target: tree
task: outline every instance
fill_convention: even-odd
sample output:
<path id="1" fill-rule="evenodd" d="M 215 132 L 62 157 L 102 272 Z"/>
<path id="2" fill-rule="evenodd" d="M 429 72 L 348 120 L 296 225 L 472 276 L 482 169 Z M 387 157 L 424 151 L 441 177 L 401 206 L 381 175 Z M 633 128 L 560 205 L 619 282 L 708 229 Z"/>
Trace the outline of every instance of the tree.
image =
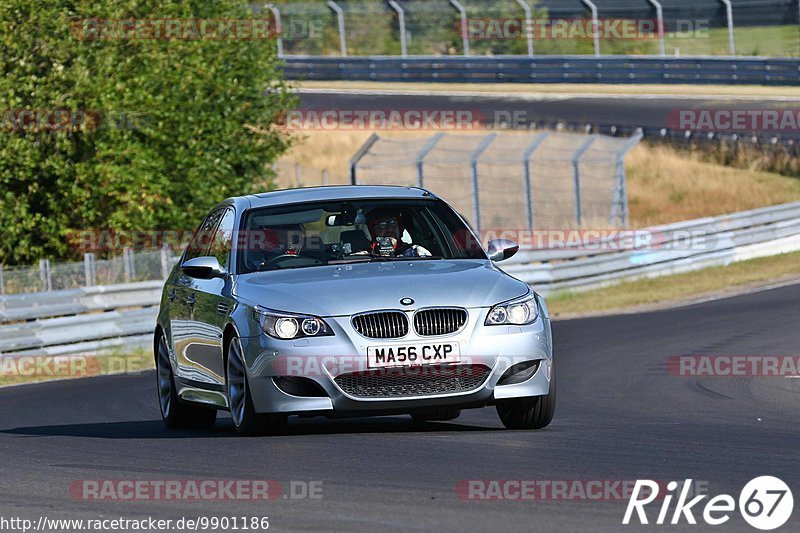
<path id="1" fill-rule="evenodd" d="M 129 231 L 176 230 L 192 229 L 213 204 L 225 198 L 271 187 L 272 177 L 269 163 L 287 148 L 291 138 L 272 124 L 293 106 L 293 99 L 282 79 L 274 39 L 254 30 L 260 22 L 246 2 L 231 0 L 56 0 L 39 4 L 23 0 L 0 0 L 0 72 L 0 114 L 0 228 L 0 264 L 30 263 L 42 257 L 63 258 L 80 254 L 69 246 L 68 237 L 78 230 Z M 180 33 L 167 34 L 155 19 L 178 21 Z M 234 25 L 235 31 L 214 33 L 213 21 Z M 151 23 L 152 35 L 140 30 Z"/>

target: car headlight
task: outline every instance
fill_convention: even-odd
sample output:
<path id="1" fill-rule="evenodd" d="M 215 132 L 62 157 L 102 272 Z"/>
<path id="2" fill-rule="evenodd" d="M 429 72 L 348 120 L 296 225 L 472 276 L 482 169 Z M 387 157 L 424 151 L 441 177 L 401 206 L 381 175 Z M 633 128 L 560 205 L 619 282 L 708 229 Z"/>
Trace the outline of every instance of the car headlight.
<path id="1" fill-rule="evenodd" d="M 500 304 L 491 308 L 486 318 L 485 325 L 524 325 L 533 323 L 538 318 L 539 314 L 538 306 L 536 301 L 535 294 L 531 294 L 521 299 L 516 300 Z"/>
<path id="2" fill-rule="evenodd" d="M 309 337 L 332 336 L 333 332 L 326 322 L 320 318 L 308 315 L 303 315 L 274 311 L 259 307 L 256 307 L 254 311 L 262 330 L 269 336 L 284 340 L 288 340 Z"/>

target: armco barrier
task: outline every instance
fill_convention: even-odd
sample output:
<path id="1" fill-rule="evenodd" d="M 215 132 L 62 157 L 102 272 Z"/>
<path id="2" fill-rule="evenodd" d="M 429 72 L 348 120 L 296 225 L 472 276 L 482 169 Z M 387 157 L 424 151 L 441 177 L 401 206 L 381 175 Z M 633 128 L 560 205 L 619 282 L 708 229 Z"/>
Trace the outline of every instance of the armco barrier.
<path id="1" fill-rule="evenodd" d="M 0 353 L 23 354 L 44 354 L 51 355 L 98 351 L 124 345 L 126 349 L 135 346 L 145 346 L 151 343 L 163 281 L 148 281 L 127 284 L 14 295 L 0 297 Z"/>
<path id="2" fill-rule="evenodd" d="M 0 296 L 0 324 L 10 322 L 81 314 L 91 312 L 113 310 L 119 308 L 128 308 L 158 305 L 163 281 L 146 281 L 119 285 L 101 286 L 47 292 L 27 293 L 16 295 Z"/>
<path id="3" fill-rule="evenodd" d="M 154 329 L 157 310 L 153 306 L 133 310 L 83 314 L 74 316 L 45 319 L 2 326 L 2 336 L 0 340 L 0 352 L 14 353 L 56 346 L 67 346 L 72 344 L 116 338 L 135 337 Z"/>
<path id="4" fill-rule="evenodd" d="M 669 224 L 644 230 L 657 237 L 658 245 L 636 250 L 612 249 L 588 250 L 580 247 L 552 250 L 523 249 L 514 258 L 500 264 L 505 271 L 534 286 L 537 291 L 545 295 L 561 290 L 580 290 L 613 284 L 622 281 L 691 271 L 712 266 L 719 266 L 742 260 L 800 250 L 800 202 L 726 215 Z M 54 355 L 100 351 L 115 347 L 147 346 L 151 345 L 162 282 L 151 281 L 121 285 L 0 297 L 0 353 Z M 676 244 L 689 233 L 703 237 L 704 246 L 684 247 Z"/>
<path id="5" fill-rule="evenodd" d="M 540 56 L 531 58 L 518 56 L 470 57 L 348 57 L 286 56 L 284 71 L 289 80 L 335 80 L 401 82 L 540 83 L 569 83 L 704 84 L 800 85 L 800 58 L 730 57 L 726 58 L 704 57 L 665 58 L 658 56 Z"/>
<path id="6" fill-rule="evenodd" d="M 561 250 L 523 250 L 510 260 L 500 265 L 505 271 L 532 285 L 544 295 L 560 290 L 580 290 L 600 287 L 628 280 L 686 272 L 713 266 L 722 266 L 738 261 L 800 250 L 800 202 L 715 217 L 711 217 L 655 227 L 644 230 L 658 237 L 658 246 L 636 250 L 605 249 L 596 251 L 578 248 Z M 690 235 L 702 236 L 702 242 L 693 246 L 682 246 L 676 242 Z"/>

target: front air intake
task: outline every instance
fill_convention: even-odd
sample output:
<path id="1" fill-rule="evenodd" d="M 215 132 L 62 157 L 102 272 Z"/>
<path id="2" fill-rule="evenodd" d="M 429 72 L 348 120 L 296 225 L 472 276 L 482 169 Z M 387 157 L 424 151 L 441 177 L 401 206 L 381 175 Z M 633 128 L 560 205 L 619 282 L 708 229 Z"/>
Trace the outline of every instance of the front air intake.
<path id="1" fill-rule="evenodd" d="M 400 338 L 407 335 L 409 327 L 408 320 L 404 312 L 398 311 L 379 311 L 360 314 L 353 317 L 352 322 L 354 329 L 364 337 L 375 339 L 385 339 Z"/>
<path id="2" fill-rule="evenodd" d="M 466 310 L 459 308 L 433 308 L 418 311 L 414 317 L 414 327 L 417 334 L 421 336 L 436 336 L 452 334 L 458 331 L 466 324 L 468 316 Z"/>

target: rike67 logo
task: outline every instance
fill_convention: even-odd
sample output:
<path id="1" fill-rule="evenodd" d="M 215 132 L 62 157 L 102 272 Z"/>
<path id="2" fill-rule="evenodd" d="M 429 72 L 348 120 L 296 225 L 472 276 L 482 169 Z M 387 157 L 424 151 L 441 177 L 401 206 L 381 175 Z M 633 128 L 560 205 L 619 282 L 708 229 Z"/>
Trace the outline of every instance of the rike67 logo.
<path id="1" fill-rule="evenodd" d="M 745 521 L 753 527 L 762 530 L 773 530 L 785 524 L 793 514 L 793 495 L 788 485 L 778 478 L 770 476 L 760 476 L 749 481 L 742 490 L 738 499 L 738 510 Z M 674 525 L 680 523 L 684 520 L 689 524 L 698 524 L 694 513 L 701 513 L 702 520 L 709 525 L 720 525 L 729 521 L 731 515 L 737 508 L 737 502 L 732 495 L 723 494 L 712 497 L 701 506 L 701 502 L 709 495 L 699 495 L 689 499 L 692 480 L 688 479 L 681 485 L 674 480 L 667 484 L 667 492 L 663 499 L 655 523 L 661 525 L 668 523 Z M 640 524 L 649 524 L 645 507 L 659 498 L 659 483 L 651 480 L 637 480 L 630 498 L 622 523 L 626 525 L 630 524 L 635 512 Z M 676 495 L 677 500 L 668 522 L 671 503 Z"/>

